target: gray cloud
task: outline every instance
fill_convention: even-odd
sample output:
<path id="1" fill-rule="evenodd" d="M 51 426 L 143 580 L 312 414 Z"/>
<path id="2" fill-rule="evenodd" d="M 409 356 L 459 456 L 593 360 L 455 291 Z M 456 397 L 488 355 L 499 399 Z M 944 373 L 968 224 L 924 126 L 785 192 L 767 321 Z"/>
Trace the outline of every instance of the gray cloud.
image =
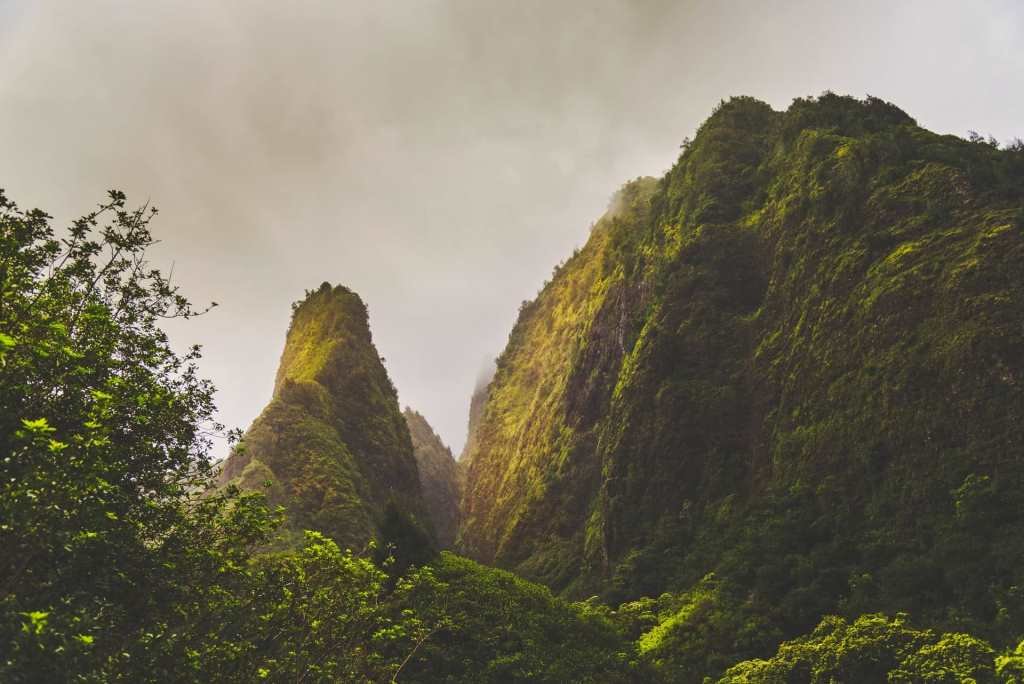
<path id="1" fill-rule="evenodd" d="M 891 99 L 931 129 L 962 134 L 972 128 L 1004 139 L 1024 133 L 1024 23 L 1014 2 L 791 2 L 362 2 L 152 1 L 0 2 L 0 183 L 21 205 L 39 205 L 64 218 L 84 211 L 115 186 L 138 202 L 150 198 L 163 210 L 155 227 L 165 242 L 155 256 L 195 299 L 222 302 L 212 314 L 171 330 L 176 342 L 205 344 L 204 370 L 217 382 L 223 421 L 245 427 L 268 399 L 292 301 L 324 280 L 346 284 L 364 296 L 375 338 L 404 402 L 423 412 L 457 453 L 462 445 L 469 398 L 480 369 L 501 350 L 521 299 L 532 297 L 553 267 L 579 245 L 617 187 L 630 177 L 663 172 L 674 160 L 680 143 L 724 96 L 749 93 L 782 108 L 794 97 L 829 90 Z"/>

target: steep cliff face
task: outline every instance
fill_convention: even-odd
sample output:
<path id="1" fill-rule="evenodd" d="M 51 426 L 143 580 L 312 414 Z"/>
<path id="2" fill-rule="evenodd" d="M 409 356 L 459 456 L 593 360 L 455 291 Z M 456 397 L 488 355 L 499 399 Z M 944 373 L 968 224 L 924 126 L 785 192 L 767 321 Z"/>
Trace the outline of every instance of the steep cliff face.
<path id="1" fill-rule="evenodd" d="M 489 393 L 488 389 L 490 382 L 493 378 L 493 372 L 490 371 L 479 378 L 471 396 L 467 429 L 467 438 L 459 458 L 460 470 L 464 471 L 464 467 L 468 462 L 467 455 L 474 450 L 478 441 L 478 430 Z"/>
<path id="2" fill-rule="evenodd" d="M 355 292 L 325 283 L 295 306 L 271 401 L 247 431 L 240 446 L 227 460 L 221 472 L 221 482 L 235 482 L 246 488 L 258 489 L 270 482 L 270 501 L 286 506 L 288 529 L 295 532 L 307 529 L 321 531 L 345 545 L 360 547 L 378 534 L 386 516 L 397 513 L 420 525 L 427 525 L 419 477 L 408 429 L 397 402 L 397 395 L 371 339 L 366 307 Z"/>
<path id="3" fill-rule="evenodd" d="M 459 517 L 460 485 L 456 462 L 451 452 L 421 414 L 407 407 L 403 413 L 411 438 L 425 504 L 439 543 L 444 548 L 451 548 L 455 540 Z"/>
<path id="4" fill-rule="evenodd" d="M 889 103 L 824 95 L 778 112 L 751 98 L 736 98 L 718 107 L 664 178 L 630 182 L 594 229 L 586 246 L 564 264 L 535 300 L 523 307 L 497 368 L 468 459 L 459 544 L 468 553 L 575 595 L 597 591 L 618 599 L 694 585 L 709 571 L 740 588 L 735 594 L 794 630 L 841 606 L 958 613 L 976 620 L 1024 620 L 1024 603 L 1010 598 L 1024 577 L 1007 555 L 1020 520 L 1024 459 L 1024 152 L 932 134 Z M 965 543 L 971 558 L 944 565 L 939 559 L 961 555 Z"/>
<path id="5" fill-rule="evenodd" d="M 582 526 L 590 502 L 600 484 L 601 462 L 593 456 L 596 444 L 595 415 L 610 378 L 600 375 L 620 357 L 626 336 L 623 318 L 631 305 L 640 307 L 641 289 L 626 280 L 623 267 L 634 236 L 634 227 L 645 222 L 656 180 L 640 178 L 623 189 L 609 213 L 597 223 L 586 246 L 562 265 L 536 301 L 524 304 L 490 384 L 474 398 L 478 404 L 476 425 L 471 411 L 471 428 L 465 458 L 466 477 L 460 545 L 471 556 L 517 569 L 521 573 L 561 586 L 579 570 Z M 593 332 L 593 345 L 581 344 L 584 338 Z"/>

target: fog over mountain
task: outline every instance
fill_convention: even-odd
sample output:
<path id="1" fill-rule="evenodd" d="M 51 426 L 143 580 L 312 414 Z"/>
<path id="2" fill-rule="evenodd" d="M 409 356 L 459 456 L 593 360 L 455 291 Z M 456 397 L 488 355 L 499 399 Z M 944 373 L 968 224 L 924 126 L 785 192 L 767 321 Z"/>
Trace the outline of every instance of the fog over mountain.
<path id="1" fill-rule="evenodd" d="M 203 370 L 218 384 L 221 419 L 245 428 L 269 399 L 291 303 L 326 280 L 357 290 L 369 308 L 373 337 L 404 404 L 424 414 L 456 454 L 464 441 L 469 400 L 478 376 L 504 345 L 519 303 L 534 296 L 556 264 L 581 244 L 624 178 L 662 174 L 675 160 L 672 153 L 724 96 L 746 93 L 782 109 L 795 97 L 830 90 L 896 101 L 925 128 L 964 136 L 970 128 L 1002 140 L 1024 134 L 1024 9 L 1015 2 L 866 2 L 849 5 L 813 2 L 301 2 L 43 2 L 0 0 L 0 186 L 23 205 L 41 205 L 62 219 L 84 212 L 118 186 L 137 204 L 151 199 L 162 211 L 153 227 L 164 243 L 155 255 L 193 299 L 221 304 L 201 320 L 171 328 L 177 345 L 204 344 Z"/>

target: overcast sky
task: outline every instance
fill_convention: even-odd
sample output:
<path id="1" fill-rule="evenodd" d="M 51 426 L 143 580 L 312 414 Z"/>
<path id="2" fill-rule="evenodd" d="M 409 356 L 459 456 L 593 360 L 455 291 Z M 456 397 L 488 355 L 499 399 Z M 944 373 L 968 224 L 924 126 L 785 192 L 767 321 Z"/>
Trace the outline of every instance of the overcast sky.
<path id="1" fill-rule="evenodd" d="M 521 300 L 533 297 L 554 266 L 582 243 L 614 191 L 630 177 L 661 174 L 720 98 L 750 94 L 782 109 L 796 97 L 832 91 L 892 100 L 929 129 L 963 135 L 971 128 L 1003 140 L 1024 135 L 1024 4 L 1006 1 L 711 2 L 499 1 L 310 2 L 99 0 L 0 0 L 0 186 L 23 207 L 40 206 L 61 219 L 86 212 L 115 186 L 137 203 L 150 200 L 162 210 L 153 227 L 163 243 L 154 255 L 196 302 L 219 301 L 214 313 L 171 330 L 176 344 L 204 344 L 203 370 L 217 383 L 222 422 L 245 428 L 268 400 L 293 301 L 325 280 L 355 289 L 369 306 L 373 337 L 405 404 L 422 412 L 457 453 L 464 441 L 470 393 L 479 374 L 502 349 Z"/>

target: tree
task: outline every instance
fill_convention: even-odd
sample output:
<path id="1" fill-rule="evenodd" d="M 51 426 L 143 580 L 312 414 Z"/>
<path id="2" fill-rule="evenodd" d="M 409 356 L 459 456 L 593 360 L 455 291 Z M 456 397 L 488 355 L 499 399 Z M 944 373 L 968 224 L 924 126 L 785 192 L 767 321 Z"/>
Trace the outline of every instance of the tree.
<path id="1" fill-rule="evenodd" d="M 123 193 L 110 191 L 109 200 L 58 237 L 42 210 L 22 211 L 0 191 L 0 549 L 0 652 L 0 679 L 62 680 L 70 671 L 102 679 L 102 672 L 152 666 L 151 658 L 185 648 L 181 622 L 198 618 L 188 613 L 205 578 L 239 576 L 247 548 L 264 540 L 275 520 L 257 496 L 239 496 L 236 491 L 207 492 L 212 467 L 206 454 L 213 416 L 212 385 L 197 375 L 198 347 L 178 356 L 158 324 L 166 319 L 199 314 L 163 273 L 146 263 L 146 250 L 155 242 L 148 227 L 156 209 L 127 210 Z"/>
<path id="2" fill-rule="evenodd" d="M 988 643 L 964 633 L 937 634 L 930 630 L 916 630 L 907 624 L 905 614 L 891 619 L 881 614 L 860 615 L 852 624 L 837 616 L 826 616 L 812 634 L 781 644 L 773 658 L 744 661 L 730 668 L 719 684 L 807 682 L 811 684 L 831 682 L 925 682 L 936 684 L 971 682 L 976 684 L 1012 680 L 996 676 L 993 649 Z M 1008 675 L 1012 669 L 1011 664 L 1005 666 Z"/>

